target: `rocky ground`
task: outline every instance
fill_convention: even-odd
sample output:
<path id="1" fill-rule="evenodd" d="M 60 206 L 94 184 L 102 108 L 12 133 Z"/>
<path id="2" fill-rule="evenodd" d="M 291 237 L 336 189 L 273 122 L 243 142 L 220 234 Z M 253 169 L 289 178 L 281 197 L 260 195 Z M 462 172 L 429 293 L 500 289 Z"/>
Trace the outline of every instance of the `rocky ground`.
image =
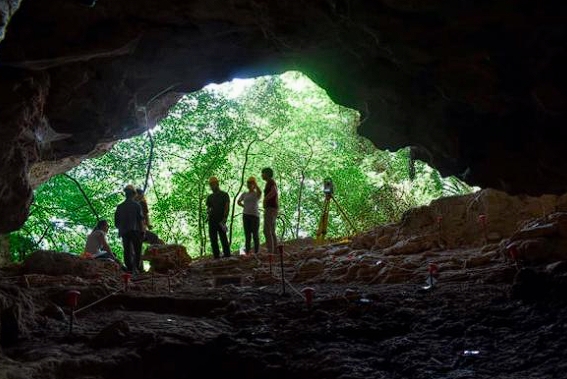
<path id="1" fill-rule="evenodd" d="M 286 243 L 283 262 L 287 293 L 282 294 L 280 257 L 236 257 L 222 260 L 198 259 L 191 262 L 176 257 L 177 268 L 160 274 L 145 273 L 132 281 L 125 293 L 121 275 L 112 264 L 81 260 L 77 257 L 50 252 L 36 252 L 24 265 L 5 270 L 0 278 L 0 378 L 198 378 L 202 377 L 263 378 L 566 378 L 567 367 L 567 216 L 563 197 L 513 198 L 490 190 L 463 197 L 444 199 L 411 212 L 399 224 L 380 227 L 349 240 L 314 247 L 309 240 Z M 73 334 L 69 334 L 67 291 L 81 291 Z M 307 286 L 314 289 L 313 305 L 307 306 L 303 291 Z M 426 282 L 431 270 L 438 282 L 431 289 Z M 111 294 L 115 294 L 85 310 L 80 309 Z"/>

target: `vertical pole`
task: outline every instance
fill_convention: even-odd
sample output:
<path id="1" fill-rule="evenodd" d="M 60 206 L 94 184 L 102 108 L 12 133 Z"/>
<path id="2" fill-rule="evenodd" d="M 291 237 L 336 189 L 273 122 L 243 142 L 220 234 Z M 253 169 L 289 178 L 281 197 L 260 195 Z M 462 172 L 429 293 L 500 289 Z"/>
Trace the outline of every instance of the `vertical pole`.
<path id="1" fill-rule="evenodd" d="M 285 294 L 285 284 L 284 265 L 283 257 L 284 251 L 284 246 L 280 244 L 279 246 L 278 244 L 278 249 L 280 256 L 281 275 L 282 285 L 282 294 Z"/>
<path id="2" fill-rule="evenodd" d="M 128 292 L 130 280 L 132 276 L 130 273 L 124 273 L 122 276 L 123 281 L 124 285 L 124 291 L 125 293 Z"/>
<path id="3" fill-rule="evenodd" d="M 69 335 L 73 333 L 73 327 L 74 317 L 75 310 L 78 304 L 78 300 L 80 295 L 80 291 L 72 290 L 67 293 L 67 303 L 70 309 Z"/>
<path id="4" fill-rule="evenodd" d="M 315 291 L 314 288 L 310 287 L 307 287 L 303 289 L 303 291 L 306 303 L 307 308 L 310 309 L 312 305 L 314 292 Z"/>
<path id="5" fill-rule="evenodd" d="M 168 271 L 168 291 L 170 294 L 171 290 L 171 273 L 172 272 Z"/>

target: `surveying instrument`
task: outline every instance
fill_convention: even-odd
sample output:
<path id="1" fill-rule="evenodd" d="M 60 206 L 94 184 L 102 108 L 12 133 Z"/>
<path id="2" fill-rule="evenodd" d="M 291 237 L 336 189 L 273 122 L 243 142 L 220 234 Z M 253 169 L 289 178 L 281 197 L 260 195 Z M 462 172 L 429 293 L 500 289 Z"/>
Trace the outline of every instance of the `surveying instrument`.
<path id="1" fill-rule="evenodd" d="M 329 218 L 329 214 L 331 201 L 335 204 L 344 222 L 346 222 L 354 233 L 356 229 L 353 224 L 344 210 L 337 201 L 334 196 L 334 186 L 331 178 L 324 179 L 324 184 L 323 191 L 325 195 L 323 210 L 319 224 L 316 236 L 316 243 L 324 243 L 327 232 Z"/>

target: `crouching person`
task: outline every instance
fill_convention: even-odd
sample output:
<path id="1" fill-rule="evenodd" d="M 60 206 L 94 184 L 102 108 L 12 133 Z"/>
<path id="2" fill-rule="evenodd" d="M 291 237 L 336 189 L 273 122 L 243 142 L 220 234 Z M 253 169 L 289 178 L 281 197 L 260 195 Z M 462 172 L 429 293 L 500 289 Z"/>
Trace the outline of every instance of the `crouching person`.
<path id="1" fill-rule="evenodd" d="M 110 259 L 116 261 L 118 260 L 112 252 L 110 247 L 107 242 L 106 236 L 109 229 L 109 225 L 107 220 L 100 220 L 96 225 L 92 232 L 88 235 L 85 247 L 85 253 L 91 257 L 97 259 Z"/>

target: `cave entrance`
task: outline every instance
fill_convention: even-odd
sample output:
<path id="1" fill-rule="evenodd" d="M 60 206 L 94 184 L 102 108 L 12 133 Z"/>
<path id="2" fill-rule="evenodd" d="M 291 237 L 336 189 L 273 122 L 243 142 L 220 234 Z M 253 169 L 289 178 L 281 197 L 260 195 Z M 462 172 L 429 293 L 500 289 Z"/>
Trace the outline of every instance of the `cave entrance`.
<path id="1" fill-rule="evenodd" d="M 246 188 L 246 179 L 254 175 L 261 187 L 260 171 L 265 167 L 273 167 L 281 198 L 278 232 L 286 241 L 315 236 L 324 201 L 323 180 L 328 177 L 333 179 L 336 198 L 360 232 L 379 224 L 398 221 L 405 211 L 443 196 L 467 193 L 474 189 L 454 178 L 443 179 L 438 172 L 420 161 L 413 161 L 409 148 L 393 152 L 377 150 L 370 141 L 355 134 L 361 118 L 359 112 L 334 103 L 325 91 L 300 72 L 291 71 L 281 74 L 208 85 L 199 91 L 185 95 L 153 129 L 140 136 L 117 142 L 112 149 L 101 157 L 87 160 L 67 173 L 56 176 L 37 188 L 29 219 L 22 229 L 10 235 L 12 251 L 25 253 L 37 248 L 76 252 L 83 251 L 85 237 L 100 218 L 112 221 L 116 205 L 122 201 L 122 188 L 128 184 L 147 189 L 145 194 L 150 207 L 150 222 L 155 232 L 166 242 L 184 244 L 193 255 L 207 254 L 204 203 L 209 192 L 206 180 L 213 175 L 220 179 L 221 187 L 231 196 L 231 211 L 228 225 L 232 251 L 242 250 L 244 244 L 241 211 L 235 200 Z M 351 232 L 336 209 L 331 209 L 327 238 L 339 238 Z M 121 251 L 120 241 L 111 227 L 110 240 L 114 251 Z"/>

